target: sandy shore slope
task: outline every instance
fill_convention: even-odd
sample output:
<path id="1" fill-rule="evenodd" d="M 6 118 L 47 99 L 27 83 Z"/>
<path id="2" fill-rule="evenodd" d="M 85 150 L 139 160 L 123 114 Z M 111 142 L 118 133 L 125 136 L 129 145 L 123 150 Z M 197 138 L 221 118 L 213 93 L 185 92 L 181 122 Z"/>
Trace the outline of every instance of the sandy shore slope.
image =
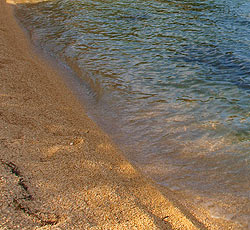
<path id="1" fill-rule="evenodd" d="M 32 51 L 23 33 L 16 23 L 11 6 L 0 0 L 0 162 L 0 229 L 7 229 L 167 229 L 219 229 L 215 226 L 210 226 L 206 221 L 200 222 L 177 206 L 157 189 L 125 160 L 117 148 L 113 145 L 108 136 L 103 133 L 92 120 L 88 118 L 79 102 L 75 98 L 55 71 Z"/>

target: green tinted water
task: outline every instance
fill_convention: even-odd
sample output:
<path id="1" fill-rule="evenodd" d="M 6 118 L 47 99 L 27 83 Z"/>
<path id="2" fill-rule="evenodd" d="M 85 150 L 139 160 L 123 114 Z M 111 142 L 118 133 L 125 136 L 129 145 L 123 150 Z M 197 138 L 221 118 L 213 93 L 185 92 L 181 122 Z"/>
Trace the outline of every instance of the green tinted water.
<path id="1" fill-rule="evenodd" d="M 83 0 L 74 1 L 62 0 L 30 5 L 21 5 L 16 14 L 30 32 L 33 42 L 48 51 L 70 67 L 83 79 L 88 89 L 86 93 L 92 104 L 90 104 L 91 115 L 97 119 L 122 147 L 129 158 L 157 182 L 174 190 L 192 193 L 195 201 L 210 209 L 212 214 L 239 222 L 247 229 L 250 213 L 250 96 L 250 2 L 245 0 L 211 1 L 206 0 L 164 1 L 144 1 L 122 0 L 117 1 Z"/>

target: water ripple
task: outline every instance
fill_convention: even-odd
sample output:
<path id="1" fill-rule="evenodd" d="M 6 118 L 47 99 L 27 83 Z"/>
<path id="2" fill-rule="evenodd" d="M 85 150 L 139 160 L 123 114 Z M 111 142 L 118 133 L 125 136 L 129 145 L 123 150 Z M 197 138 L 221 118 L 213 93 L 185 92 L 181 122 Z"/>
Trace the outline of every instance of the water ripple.
<path id="1" fill-rule="evenodd" d="M 145 1 L 121 0 L 117 1 L 85 0 L 56 0 L 50 2 L 20 6 L 17 12 L 20 19 L 30 32 L 34 42 L 55 55 L 72 68 L 88 85 L 95 102 L 95 107 L 92 111 L 94 117 L 106 127 L 132 160 L 146 173 L 160 183 L 175 189 L 181 189 L 204 198 L 204 206 L 208 205 L 215 214 L 222 213 L 240 222 L 243 226 L 247 226 L 250 213 L 241 207 L 249 207 L 250 167 L 250 51 L 250 4 L 244 0 L 213 1 L 207 0 L 163 0 Z M 238 214 L 231 213 L 237 199 Z M 229 209 L 221 205 L 221 201 L 227 202 Z M 104 125 L 101 118 L 105 119 Z"/>

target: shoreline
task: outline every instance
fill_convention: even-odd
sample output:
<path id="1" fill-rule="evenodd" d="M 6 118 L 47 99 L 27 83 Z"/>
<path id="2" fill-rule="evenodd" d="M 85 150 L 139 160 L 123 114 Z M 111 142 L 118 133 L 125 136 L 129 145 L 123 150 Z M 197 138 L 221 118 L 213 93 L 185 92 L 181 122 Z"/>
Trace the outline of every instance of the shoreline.
<path id="1" fill-rule="evenodd" d="M 0 89 L 1 106 L 0 111 L 0 148 L 1 152 L 0 163 L 1 210 L 0 217 L 0 227 L 13 229 L 22 228 L 32 228 L 89 229 L 240 229 L 239 226 L 227 225 L 223 222 L 214 223 L 210 218 L 201 221 L 191 214 L 178 202 L 173 202 L 172 194 L 166 190 L 162 193 L 153 183 L 134 168 L 123 156 L 120 150 L 114 145 L 110 139 L 86 114 L 82 105 L 64 82 L 57 70 L 44 60 L 36 55 L 24 33 L 18 25 L 13 15 L 13 10 L 11 6 L 6 4 L 4 0 L 0 0 L 0 76 L 1 80 Z"/>

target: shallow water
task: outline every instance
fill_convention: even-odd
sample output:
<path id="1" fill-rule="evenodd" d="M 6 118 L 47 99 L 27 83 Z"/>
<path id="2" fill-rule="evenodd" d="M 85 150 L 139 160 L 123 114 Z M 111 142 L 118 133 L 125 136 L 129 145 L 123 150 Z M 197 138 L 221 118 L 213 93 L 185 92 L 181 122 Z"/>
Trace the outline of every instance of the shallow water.
<path id="1" fill-rule="evenodd" d="M 183 191 L 193 194 L 194 201 L 208 208 L 215 217 L 221 217 L 241 223 L 247 229 L 250 222 L 250 73 L 250 2 L 246 0 L 202 0 L 169 1 L 165 0 L 144 1 L 124 0 L 115 1 L 87 0 L 60 0 L 30 5 L 19 5 L 17 15 L 29 32 L 33 42 L 69 66 L 83 80 L 88 89 L 85 96 L 90 100 L 89 109 L 93 117 L 100 122 L 122 148 L 129 159 L 137 165 L 158 183 L 176 191 Z"/>

